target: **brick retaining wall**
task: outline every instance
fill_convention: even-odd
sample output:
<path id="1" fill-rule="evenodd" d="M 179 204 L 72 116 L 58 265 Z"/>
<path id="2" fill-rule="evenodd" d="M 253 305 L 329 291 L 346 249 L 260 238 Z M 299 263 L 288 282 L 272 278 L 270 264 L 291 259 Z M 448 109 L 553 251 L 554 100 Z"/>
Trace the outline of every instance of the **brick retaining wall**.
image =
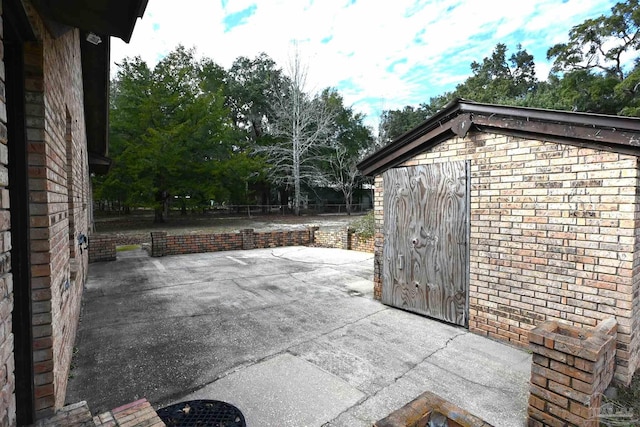
<path id="1" fill-rule="evenodd" d="M 282 231 L 256 232 L 252 229 L 247 229 L 234 233 L 228 233 L 181 235 L 169 235 L 165 232 L 152 232 L 149 236 L 135 235 L 130 236 L 112 235 L 95 235 L 90 238 L 89 257 L 90 262 L 111 261 L 116 259 L 116 246 L 124 244 L 134 244 L 151 243 L 151 256 L 159 256 L 236 250 L 290 246 L 307 246 L 312 244 L 316 246 L 346 249 L 368 252 L 373 252 L 374 238 L 363 238 L 354 233 L 352 229 L 344 229 L 337 231 L 319 231 L 317 227 L 312 227 L 304 230 Z"/>
<path id="2" fill-rule="evenodd" d="M 289 231 L 255 232 L 251 229 L 246 229 L 236 233 L 201 234 L 170 236 L 165 232 L 152 232 L 152 256 L 158 256 L 237 250 L 301 245 L 302 246 L 310 244 L 313 229 Z"/>
<path id="3" fill-rule="evenodd" d="M 373 253 L 375 240 L 373 237 L 365 238 L 362 237 L 349 228 L 331 231 L 323 231 L 319 230 L 314 232 L 314 245 L 322 247 L 346 249 Z"/>
<path id="4" fill-rule="evenodd" d="M 204 234 L 188 235 L 166 236 L 166 249 L 164 253 L 155 252 L 157 239 L 153 239 L 152 246 L 153 256 L 173 255 L 233 250 L 238 250 L 242 249 L 242 234 L 238 233 L 221 233 L 219 234 Z M 154 236 L 162 234 L 154 233 Z"/>

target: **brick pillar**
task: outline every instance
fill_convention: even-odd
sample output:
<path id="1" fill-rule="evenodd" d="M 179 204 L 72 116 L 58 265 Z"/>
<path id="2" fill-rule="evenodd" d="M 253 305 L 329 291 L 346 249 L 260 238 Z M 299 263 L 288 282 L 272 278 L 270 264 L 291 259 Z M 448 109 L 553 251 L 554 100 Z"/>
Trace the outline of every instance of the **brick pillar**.
<path id="1" fill-rule="evenodd" d="M 617 333 L 617 321 L 611 318 L 603 321 L 596 328 L 581 328 L 549 321 L 543 323 L 531 331 L 529 337 L 530 348 L 533 353 L 528 414 L 529 418 L 528 426 L 565 426 L 598 427 L 602 394 L 611 382 L 615 368 L 615 357 Z"/>
<path id="2" fill-rule="evenodd" d="M 254 240 L 254 230 L 252 229 L 243 229 L 242 231 L 241 229 L 242 239 L 242 249 L 245 250 L 255 249 Z"/>
<path id="3" fill-rule="evenodd" d="M 167 232 L 151 232 L 151 239 L 152 243 L 151 254 L 152 257 L 161 257 L 166 254 L 167 244 Z"/>
<path id="4" fill-rule="evenodd" d="M 342 249 L 347 249 L 347 250 L 351 249 L 351 242 L 352 234 L 355 230 L 349 227 L 346 227 L 342 235 L 342 239 L 341 246 L 342 244 Z"/>
<path id="5" fill-rule="evenodd" d="M 315 233 L 319 230 L 319 226 L 313 226 L 309 227 L 309 245 L 313 245 L 315 242 Z"/>
<path id="6" fill-rule="evenodd" d="M 112 261 L 116 260 L 116 244 L 115 239 L 110 236 L 91 236 L 90 243 L 88 248 L 89 254 L 89 263 L 104 261 Z"/>

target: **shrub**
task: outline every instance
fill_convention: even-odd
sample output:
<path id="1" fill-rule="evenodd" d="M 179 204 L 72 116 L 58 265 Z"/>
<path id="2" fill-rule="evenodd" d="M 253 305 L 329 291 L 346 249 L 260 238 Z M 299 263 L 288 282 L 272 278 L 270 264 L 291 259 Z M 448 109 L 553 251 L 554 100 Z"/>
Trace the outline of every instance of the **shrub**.
<path id="1" fill-rule="evenodd" d="M 375 226 L 374 211 L 372 210 L 366 214 L 351 222 L 350 227 L 355 229 L 355 233 L 359 236 L 363 238 L 370 238 L 374 236 L 375 232 Z"/>

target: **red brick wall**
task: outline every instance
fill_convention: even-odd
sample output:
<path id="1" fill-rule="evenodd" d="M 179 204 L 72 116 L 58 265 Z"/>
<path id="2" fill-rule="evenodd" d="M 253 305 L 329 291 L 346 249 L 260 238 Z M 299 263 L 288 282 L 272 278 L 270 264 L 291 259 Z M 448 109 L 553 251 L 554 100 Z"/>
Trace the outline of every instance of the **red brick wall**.
<path id="1" fill-rule="evenodd" d="M 239 233 L 222 233 L 220 234 L 179 235 L 177 236 L 167 236 L 166 250 L 165 255 L 172 255 L 221 251 L 230 250 L 238 250 L 242 249 L 242 235 Z"/>
<path id="2" fill-rule="evenodd" d="M 7 177 L 8 154 L 7 145 L 7 117 L 5 91 L 5 81 L 4 72 L 0 76 L 0 224 L 0 355 L 0 393 L 3 398 L 0 401 L 0 425 L 14 426 L 16 422 L 16 410 L 14 364 L 14 350 L 12 328 L 13 294 L 13 283 L 11 271 L 10 250 L 11 250 L 9 197 Z M 0 20 L 0 66 L 4 67 L 2 36 L 2 20 Z M 2 6 L 0 2 L 0 17 L 2 14 Z"/>
<path id="3" fill-rule="evenodd" d="M 99 236 L 93 235 L 90 240 L 88 249 L 89 263 L 105 261 L 112 261 L 116 260 L 116 238 L 108 236 Z"/>
<path id="4" fill-rule="evenodd" d="M 253 234 L 254 248 L 264 248 L 288 246 L 302 246 L 310 244 L 310 234 L 309 230 L 297 230 L 295 231 L 284 231 L 262 232 L 254 232 Z"/>
<path id="5" fill-rule="evenodd" d="M 467 137 L 450 139 L 406 162 L 404 166 L 459 160 L 470 160 L 471 190 L 469 329 L 473 332 L 522 345 L 527 345 L 528 331 L 544 320 L 554 320 L 578 326 L 593 326 L 600 320 L 613 315 L 618 322 L 617 361 L 616 380 L 627 384 L 638 365 L 639 337 L 639 258 L 633 247 L 638 240 L 636 213 L 638 209 L 638 159 L 633 156 L 534 140 L 482 133 L 470 133 Z M 374 295 L 381 296 L 383 200 L 382 176 L 377 176 L 375 187 L 375 211 L 377 223 Z"/>
<path id="6" fill-rule="evenodd" d="M 245 236 L 243 240 L 243 232 L 236 233 L 203 234 L 166 236 L 166 249 L 161 253 L 155 253 L 153 248 L 152 252 L 155 256 L 185 254 L 247 249 L 302 245 L 308 245 L 310 241 L 310 230 L 284 231 L 262 232 L 252 232 L 252 230 L 244 230 Z M 251 234 L 251 247 L 247 247 L 246 237 Z M 160 238 L 165 239 L 162 235 Z"/>
<path id="7" fill-rule="evenodd" d="M 79 32 L 74 29 L 55 39 L 51 38 L 34 10 L 28 6 L 30 17 L 40 41 L 26 45 L 27 131 L 29 162 L 31 260 L 35 378 L 36 416 L 41 419 L 63 406 L 69 369 L 79 316 L 80 302 L 87 269 L 87 252 L 79 249 L 77 239 L 78 233 L 88 234 L 89 181 L 84 118 Z"/>

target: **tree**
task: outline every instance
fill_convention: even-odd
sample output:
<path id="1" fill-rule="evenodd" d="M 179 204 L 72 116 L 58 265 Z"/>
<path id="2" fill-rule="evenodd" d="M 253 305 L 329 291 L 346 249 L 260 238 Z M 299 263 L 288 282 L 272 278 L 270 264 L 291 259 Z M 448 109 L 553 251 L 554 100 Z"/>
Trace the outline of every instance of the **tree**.
<path id="1" fill-rule="evenodd" d="M 322 99 L 319 95 L 311 95 L 305 92 L 307 69 L 302 63 L 297 50 L 288 66 L 287 74 L 284 85 L 277 91 L 274 107 L 274 119 L 268 123 L 268 132 L 274 138 L 269 144 L 256 147 L 256 151 L 266 155 L 270 168 L 269 176 L 274 183 L 293 186 L 294 192 L 293 208 L 296 215 L 300 215 L 301 193 L 301 182 L 305 181 L 313 187 L 315 181 L 319 176 L 317 165 L 317 156 L 320 152 L 322 147 L 327 145 L 328 136 L 334 116 Z"/>
<path id="2" fill-rule="evenodd" d="M 274 106 L 277 100 L 277 95 L 281 93 L 285 82 L 282 71 L 270 57 L 262 53 L 253 59 L 239 57 L 235 60 L 227 73 L 227 104 L 230 108 L 234 122 L 239 132 L 243 135 L 248 146 L 269 146 L 274 144 L 273 137 L 267 131 L 268 125 L 275 120 Z M 254 160 L 259 162 L 262 169 L 258 172 L 252 172 L 252 185 L 259 190 L 260 204 L 269 206 L 271 195 L 271 186 L 263 170 L 266 166 L 260 156 L 253 156 Z M 267 210 L 267 206 L 263 206 L 263 212 Z"/>
<path id="3" fill-rule="evenodd" d="M 548 59 L 554 59 L 553 71 L 598 70 L 606 75 L 614 76 L 621 81 L 625 78 L 623 55 L 629 51 L 637 52 L 640 47 L 640 8 L 637 0 L 628 0 L 623 3 L 618 3 L 611 9 L 613 13 L 609 16 L 602 15 L 594 19 L 588 19 L 572 28 L 569 33 L 569 42 L 557 44 L 548 50 L 547 55 Z"/>
<path id="4" fill-rule="evenodd" d="M 112 169 L 105 177 L 95 177 L 94 182 L 95 188 L 94 193 L 95 197 L 105 200 L 116 201 L 127 210 L 129 206 L 149 203 L 149 190 L 151 186 L 150 176 L 139 176 L 139 168 L 136 157 L 128 147 L 139 140 L 143 129 L 141 124 L 150 122 L 150 101 L 152 81 L 152 72 L 144 61 L 138 58 L 127 59 L 122 63 L 115 79 L 111 82 L 109 130 L 110 142 L 110 155 L 113 161 Z"/>
<path id="5" fill-rule="evenodd" d="M 384 146 L 404 133 L 417 126 L 428 118 L 429 115 L 427 109 L 422 105 L 416 108 L 411 106 L 406 106 L 401 110 L 387 110 L 383 111 L 380 118 L 379 131 L 379 140 L 380 145 Z"/>
<path id="6" fill-rule="evenodd" d="M 457 86 L 453 96 L 481 102 L 494 103 L 512 103 L 515 99 L 523 98 L 536 87 L 534 58 L 518 44 L 516 53 L 512 54 L 507 62 L 506 58 L 507 48 L 505 44 L 498 43 L 490 56 L 483 59 L 482 63 L 472 62 L 471 67 L 473 74 L 463 83 Z"/>
<path id="7" fill-rule="evenodd" d="M 224 106 L 223 84 L 220 80 L 221 69 L 210 61 L 196 61 L 192 51 L 180 46 L 170 53 L 151 71 L 140 58 L 126 59 L 120 67 L 116 77 L 112 101 L 110 133 L 113 144 L 114 168 L 103 185 L 125 191 L 128 203 L 154 206 L 156 222 L 164 221 L 164 215 L 172 194 L 178 196 L 189 196 L 192 201 L 207 202 L 220 192 L 220 182 L 216 180 L 216 170 L 237 153 L 239 147 L 235 146 L 234 128 L 229 121 L 229 112 Z"/>
<path id="8" fill-rule="evenodd" d="M 322 168 L 324 178 L 326 185 L 342 193 L 345 202 L 347 214 L 351 215 L 354 190 L 359 187 L 364 179 L 358 170 L 357 165 L 367 152 L 374 142 L 371 130 L 363 124 L 364 116 L 359 113 L 354 113 L 352 108 L 344 106 L 343 99 L 337 91 L 328 89 L 322 92 L 322 97 L 329 110 L 334 112 L 335 119 L 330 134 L 329 144 L 321 158 L 324 164 Z"/>
<path id="9" fill-rule="evenodd" d="M 227 91 L 227 102 L 233 116 L 234 121 L 240 129 L 247 131 L 248 137 L 251 141 L 259 143 L 260 139 L 265 135 L 264 126 L 274 115 L 274 105 L 277 98 L 277 94 L 281 92 L 283 83 L 282 70 L 277 67 L 275 62 L 265 53 L 261 53 L 255 58 L 238 57 L 233 63 L 228 72 Z"/>
<path id="10" fill-rule="evenodd" d="M 570 94 L 574 100 L 572 108 L 578 110 L 614 114 L 638 115 L 640 108 L 640 65 L 637 53 L 640 46 L 640 9 L 638 0 L 629 0 L 617 4 L 611 9 L 612 13 L 608 16 L 602 15 L 593 19 L 588 19 L 570 29 L 568 42 L 555 45 L 548 50 L 547 57 L 554 60 L 552 71 L 561 75 L 561 88 Z"/>
<path id="11" fill-rule="evenodd" d="M 535 75 L 534 57 L 518 44 L 516 52 L 507 59 L 507 46 L 498 42 L 490 57 L 485 57 L 481 63 L 474 61 L 470 65 L 473 74 L 462 83 L 458 85 L 454 91 L 430 98 L 429 103 L 420 104 L 417 108 L 408 105 L 401 110 L 384 111 L 381 116 L 379 136 L 380 144 L 384 145 L 417 126 L 442 108 L 453 98 L 463 98 L 479 102 L 510 104 L 519 103 L 536 90 L 537 82 Z"/>

